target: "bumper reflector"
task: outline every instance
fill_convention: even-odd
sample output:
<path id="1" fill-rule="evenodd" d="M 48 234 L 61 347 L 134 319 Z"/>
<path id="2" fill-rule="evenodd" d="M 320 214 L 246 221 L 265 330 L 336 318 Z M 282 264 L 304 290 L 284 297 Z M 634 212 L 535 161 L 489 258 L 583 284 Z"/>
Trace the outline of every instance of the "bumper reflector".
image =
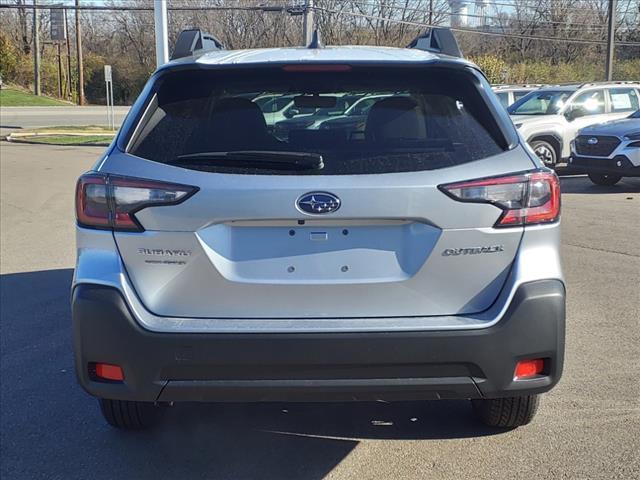
<path id="1" fill-rule="evenodd" d="M 529 360 L 519 361 L 516 366 L 514 379 L 515 378 L 516 380 L 530 378 L 542 373 L 544 369 L 544 359 L 535 359 Z"/>
<path id="2" fill-rule="evenodd" d="M 95 373 L 97 377 L 102 379 L 114 381 L 124 381 L 124 374 L 122 369 L 120 366 L 108 364 L 100 363 L 95 363 Z"/>

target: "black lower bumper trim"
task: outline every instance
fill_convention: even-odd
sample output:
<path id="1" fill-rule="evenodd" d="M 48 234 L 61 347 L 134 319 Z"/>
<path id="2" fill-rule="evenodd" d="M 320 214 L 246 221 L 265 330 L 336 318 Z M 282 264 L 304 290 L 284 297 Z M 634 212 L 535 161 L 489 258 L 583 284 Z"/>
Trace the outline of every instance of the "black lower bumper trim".
<path id="1" fill-rule="evenodd" d="M 612 159 L 583 157 L 572 157 L 571 166 L 586 173 L 598 173 L 608 175 L 617 175 L 625 177 L 629 177 L 640 176 L 640 166 L 634 166 L 626 156 L 622 155 L 618 155 Z"/>
<path id="2" fill-rule="evenodd" d="M 459 398 L 479 398 L 483 397 L 471 377 L 441 377 L 437 378 L 399 378 L 290 380 L 191 380 L 187 381 L 169 380 L 158 401 L 207 401 L 212 399 L 211 392 L 215 392 L 213 398 L 218 401 L 343 401 L 374 400 L 383 398 L 387 401 L 403 400 Z"/>
<path id="3" fill-rule="evenodd" d="M 300 401 L 401 400 L 497 397 L 542 393 L 556 384 L 562 374 L 564 346 L 565 296 L 564 285 L 558 279 L 525 283 L 517 291 L 504 317 L 492 327 L 476 330 L 348 333 L 230 334 L 157 333 L 145 330 L 135 321 L 119 291 L 110 287 L 80 284 L 74 289 L 72 301 L 76 371 L 80 383 L 90 394 L 102 398 L 149 401 Z M 123 368 L 125 379 L 123 383 L 101 382 L 90 376 L 88 365 L 95 362 L 115 364 Z M 527 380 L 513 381 L 515 364 L 520 359 L 545 358 L 545 370 L 542 375 Z"/>

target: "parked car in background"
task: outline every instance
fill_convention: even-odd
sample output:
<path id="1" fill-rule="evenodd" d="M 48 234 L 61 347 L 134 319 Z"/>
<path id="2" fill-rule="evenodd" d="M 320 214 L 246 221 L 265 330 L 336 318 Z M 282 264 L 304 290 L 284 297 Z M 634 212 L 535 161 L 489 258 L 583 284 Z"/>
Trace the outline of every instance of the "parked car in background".
<path id="1" fill-rule="evenodd" d="M 595 124 L 626 117 L 639 108 L 640 82 L 604 82 L 545 87 L 528 94 L 509 107 L 508 111 L 516 127 L 523 138 L 531 147 L 537 156 L 549 167 L 553 168 L 568 161 L 571 151 L 570 144 L 580 129 Z"/>
<path id="2" fill-rule="evenodd" d="M 351 105 L 363 96 L 363 94 L 344 94 L 335 96 L 335 104 L 329 107 L 319 108 L 312 113 L 307 115 L 297 115 L 287 119 L 276 123 L 274 129 L 274 135 L 278 138 L 285 140 L 289 138 L 289 132 L 293 130 L 310 130 L 318 129 L 322 123 L 328 119 L 335 118 L 342 116 Z"/>
<path id="3" fill-rule="evenodd" d="M 627 118 L 595 125 L 582 129 L 572 144 L 572 155 L 570 161 L 571 166 L 587 173 L 592 182 L 598 185 L 614 185 L 623 177 L 640 177 L 640 109 Z"/>
<path id="4" fill-rule="evenodd" d="M 311 109 L 304 111 L 296 108 L 293 104 L 294 95 L 268 93 L 260 95 L 252 100 L 257 105 L 264 114 L 265 120 L 269 131 L 273 131 L 274 126 L 278 122 L 297 115 L 310 115 L 315 110 Z"/>
<path id="5" fill-rule="evenodd" d="M 542 87 L 542 84 L 524 84 L 522 85 L 493 85 L 492 87 L 501 104 L 506 108 L 508 107 L 529 93 Z"/>
<path id="6" fill-rule="evenodd" d="M 345 131 L 348 136 L 351 137 L 359 132 L 363 135 L 367 115 L 370 109 L 379 101 L 390 96 L 390 94 L 368 94 L 358 100 L 345 111 L 343 115 L 325 120 L 320 124 L 319 128 L 323 130 L 336 130 Z"/>

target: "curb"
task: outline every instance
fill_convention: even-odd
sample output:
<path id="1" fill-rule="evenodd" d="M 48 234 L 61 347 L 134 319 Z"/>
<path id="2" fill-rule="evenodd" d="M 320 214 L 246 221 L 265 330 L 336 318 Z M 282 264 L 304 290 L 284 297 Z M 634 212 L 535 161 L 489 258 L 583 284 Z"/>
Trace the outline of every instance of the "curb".
<path id="1" fill-rule="evenodd" d="M 9 143 L 20 144 L 28 144 L 46 146 L 54 146 L 77 147 L 108 147 L 111 142 L 100 143 L 82 144 L 51 143 L 46 143 L 40 142 L 19 138 L 18 139 L 7 136 L 2 138 Z"/>
<path id="2" fill-rule="evenodd" d="M 76 132 L 60 131 L 50 130 L 52 131 L 34 132 L 13 132 L 1 139 L 13 143 L 32 144 L 41 145 L 64 146 L 74 147 L 79 146 L 109 146 L 115 135 L 115 133 L 92 133 Z M 96 142 L 88 144 L 73 144 L 53 142 L 47 142 L 47 143 L 29 140 L 32 138 L 37 137 L 41 137 L 45 138 L 52 136 L 64 136 L 81 138 L 82 137 L 105 137 L 105 142 Z"/>
<path id="3" fill-rule="evenodd" d="M 68 136 L 72 137 L 93 136 L 93 137 L 98 136 L 112 137 L 115 136 L 116 132 L 110 133 L 104 133 L 98 132 L 94 133 L 86 132 L 76 132 L 60 131 L 50 130 L 52 131 L 30 132 L 13 132 L 8 135 L 7 138 L 15 139 L 25 137 L 52 136 Z"/>

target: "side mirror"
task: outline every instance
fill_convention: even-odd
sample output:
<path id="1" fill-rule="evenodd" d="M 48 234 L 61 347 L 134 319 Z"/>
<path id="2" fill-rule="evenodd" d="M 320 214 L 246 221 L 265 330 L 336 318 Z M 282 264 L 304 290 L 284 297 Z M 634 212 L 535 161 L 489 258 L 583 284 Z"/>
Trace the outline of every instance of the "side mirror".
<path id="1" fill-rule="evenodd" d="M 569 107 L 565 113 L 564 115 L 566 119 L 570 122 L 574 120 L 580 116 L 579 111 L 579 107 Z"/>

